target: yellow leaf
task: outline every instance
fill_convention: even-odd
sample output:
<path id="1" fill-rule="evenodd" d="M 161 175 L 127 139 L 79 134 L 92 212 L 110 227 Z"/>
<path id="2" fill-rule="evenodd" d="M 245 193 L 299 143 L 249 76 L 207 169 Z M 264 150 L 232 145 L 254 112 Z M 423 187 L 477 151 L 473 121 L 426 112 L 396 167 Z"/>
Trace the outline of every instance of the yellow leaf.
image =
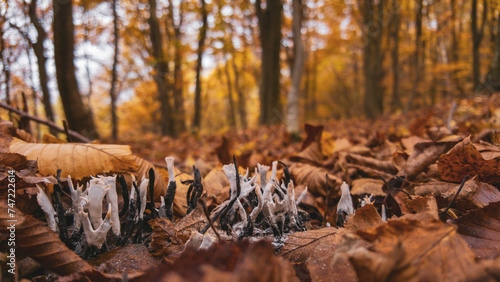
<path id="1" fill-rule="evenodd" d="M 44 144 L 28 143 L 14 138 L 10 145 L 10 152 L 17 153 L 25 156 L 29 160 L 36 160 L 40 174 L 45 176 L 50 175 L 56 175 L 58 169 L 62 170 L 61 178 L 69 175 L 73 178 L 79 180 L 85 177 L 102 173 L 114 172 L 119 173 L 130 172 L 134 172 L 138 167 L 130 150 L 130 146 L 122 145 L 80 144 L 78 143 L 54 144 Z"/>

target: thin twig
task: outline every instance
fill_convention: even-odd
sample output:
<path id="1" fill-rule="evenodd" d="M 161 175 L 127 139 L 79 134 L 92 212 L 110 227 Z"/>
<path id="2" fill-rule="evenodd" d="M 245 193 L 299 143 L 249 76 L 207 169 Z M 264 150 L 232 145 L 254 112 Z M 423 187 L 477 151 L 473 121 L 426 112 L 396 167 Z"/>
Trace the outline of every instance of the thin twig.
<path id="1" fill-rule="evenodd" d="M 221 240 L 220 236 L 218 232 L 213 224 L 212 220 L 210 218 L 210 214 L 209 216 L 208 210 L 205 203 L 202 199 L 198 199 L 198 202 L 202 207 L 206 217 L 209 222 L 210 226 L 213 230 L 217 237 L 219 242 L 221 241 Z"/>
<path id="2" fill-rule="evenodd" d="M 11 112 L 13 112 L 21 116 L 47 126 L 56 130 L 56 131 L 64 133 L 65 132 L 64 128 L 61 127 L 57 125 L 53 122 L 49 120 L 44 120 L 35 116 L 30 115 L 30 114 L 23 111 L 17 109 L 3 102 L 0 102 L 0 107 L 5 109 Z M 74 138 L 82 142 L 87 143 L 91 142 L 92 140 L 84 136 L 79 133 L 72 130 L 68 130 L 69 135 L 70 135 Z"/>
<path id="3" fill-rule="evenodd" d="M 72 141 L 71 135 L 69 133 L 69 129 L 68 122 L 65 120 L 63 120 L 63 123 L 64 131 L 67 137 L 66 138 L 68 143 L 71 143 Z"/>
<path id="4" fill-rule="evenodd" d="M 467 176 L 465 176 L 463 180 L 453 198 L 446 208 L 441 214 L 446 214 L 451 207 L 452 205 L 455 201 L 458 195 L 461 191 L 464 186 L 465 183 L 469 178 L 468 174 Z"/>

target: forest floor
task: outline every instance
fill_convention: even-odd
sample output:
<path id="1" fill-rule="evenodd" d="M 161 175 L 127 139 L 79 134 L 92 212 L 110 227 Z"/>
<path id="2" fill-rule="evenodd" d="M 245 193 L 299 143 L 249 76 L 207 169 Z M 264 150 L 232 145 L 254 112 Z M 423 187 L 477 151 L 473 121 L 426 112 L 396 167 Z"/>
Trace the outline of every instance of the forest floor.
<path id="1" fill-rule="evenodd" d="M 348 119 L 317 125 L 306 124 L 300 138 L 287 134 L 283 126 L 255 128 L 211 136 L 183 135 L 177 138 L 161 137 L 149 134 L 139 141 L 120 140 L 119 144 L 69 143 L 47 136 L 40 143 L 27 133 L 13 127 L 11 122 L 0 120 L 0 221 L 2 279 L 21 279 L 75 281 L 97 280 L 232 281 L 410 281 L 433 280 L 439 281 L 500 280 L 500 94 L 453 101 L 443 101 L 430 108 L 402 114 L 384 115 L 375 120 Z"/>

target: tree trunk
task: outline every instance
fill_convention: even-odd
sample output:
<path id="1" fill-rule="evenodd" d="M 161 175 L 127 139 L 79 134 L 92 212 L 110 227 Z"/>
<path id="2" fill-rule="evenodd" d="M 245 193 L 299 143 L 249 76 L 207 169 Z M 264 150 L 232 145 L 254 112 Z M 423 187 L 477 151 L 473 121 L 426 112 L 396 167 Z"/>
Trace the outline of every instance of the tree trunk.
<path id="1" fill-rule="evenodd" d="M 500 91 L 500 15 L 497 20 L 496 33 L 494 42 L 494 46 L 492 62 L 489 76 L 488 77 L 488 85 L 495 91 Z"/>
<path id="2" fill-rule="evenodd" d="M 113 10 L 113 24 L 114 42 L 113 40 L 114 48 L 114 53 L 112 69 L 111 86 L 110 91 L 111 107 L 112 129 L 112 138 L 116 141 L 118 138 L 118 119 L 116 109 L 116 103 L 118 96 L 118 94 L 116 90 L 117 76 L 118 59 L 119 53 L 119 38 L 118 19 L 117 8 L 118 2 L 117 0 L 113 0 L 112 4 Z"/>
<path id="3" fill-rule="evenodd" d="M 169 72 L 168 62 L 164 53 L 163 45 L 163 41 L 158 19 L 156 15 L 156 0 L 148 0 L 150 8 L 150 16 L 148 20 L 150 31 L 150 38 L 152 47 L 153 56 L 155 59 L 155 66 L 154 64 L 155 72 L 154 79 L 157 85 L 158 91 L 158 97 L 160 102 L 161 118 L 161 130 L 163 135 L 176 136 L 172 108 L 170 101 L 169 88 L 167 77 Z"/>
<path id="4" fill-rule="evenodd" d="M 383 15 L 383 5 L 386 0 L 380 0 L 377 5 L 371 0 L 364 0 L 364 5 L 359 6 L 362 7 L 363 21 L 366 30 L 366 34 L 364 34 L 366 42 L 363 48 L 363 70 L 365 78 L 365 88 L 364 107 L 365 113 L 368 118 L 373 118 L 383 113 L 383 94 L 382 81 L 384 76 L 382 66 L 383 57 L 381 47 Z"/>
<path id="5" fill-rule="evenodd" d="M 228 108 L 230 119 L 230 124 L 231 128 L 236 129 L 236 120 L 235 109 L 235 105 L 233 97 L 232 84 L 229 69 L 229 62 L 227 59 L 224 65 L 224 72 L 225 72 L 227 88 L 228 92 Z"/>
<path id="6" fill-rule="evenodd" d="M 472 49 L 473 57 L 473 63 L 472 67 L 473 73 L 473 80 L 474 90 L 477 90 L 480 83 L 480 58 L 479 49 L 483 36 L 487 13 L 487 1 L 485 0 L 483 2 L 483 8 L 482 21 L 480 29 L 478 30 L 477 8 L 478 0 L 472 0 L 471 17 L 471 26 L 473 46 L 473 51 Z"/>
<path id="7" fill-rule="evenodd" d="M 32 44 L 32 48 L 37 59 L 38 75 L 40 86 L 42 93 L 42 102 L 44 106 L 45 114 L 47 119 L 54 122 L 54 115 L 52 107 L 50 94 L 48 86 L 48 77 L 47 73 L 46 64 L 47 59 L 45 56 L 45 49 L 43 44 L 47 37 L 47 34 L 36 14 L 37 6 L 37 0 L 32 0 L 29 6 L 29 14 L 30 20 L 35 28 L 37 32 L 37 41 Z M 57 131 L 50 127 L 50 133 L 56 136 Z"/>
<path id="8" fill-rule="evenodd" d="M 300 129 L 299 114 L 299 105 L 300 89 L 304 64 L 304 50 L 301 33 L 302 21 L 302 0 L 293 0 L 293 20 L 292 24 L 294 48 L 294 58 L 292 76 L 292 82 L 291 89 L 288 96 L 287 107 L 287 119 L 286 123 L 287 131 L 293 133 L 298 134 Z"/>
<path id="9" fill-rule="evenodd" d="M 173 87 L 174 109 L 175 130 L 177 134 L 178 133 L 185 132 L 186 128 L 185 119 L 185 114 L 183 94 L 183 83 L 182 60 L 182 38 L 181 27 L 183 23 L 184 18 L 182 9 L 183 1 L 181 0 L 179 5 L 179 23 L 175 24 L 174 18 L 173 5 L 173 1 L 169 0 L 169 11 L 174 32 L 174 83 Z"/>
<path id="10" fill-rule="evenodd" d="M 10 87 L 10 63 L 9 59 L 10 55 L 7 52 L 4 39 L 3 36 L 3 28 L 0 24 L 0 60 L 2 63 L 2 70 L 4 75 L 5 81 L 5 89 L 6 103 L 11 106 Z M 12 114 L 9 110 L 9 120 L 13 122 L 12 115 Z"/>
<path id="11" fill-rule="evenodd" d="M 451 24 L 451 31 L 452 41 L 450 50 L 451 56 L 451 62 L 452 64 L 456 64 L 459 60 L 457 51 L 459 43 L 458 42 L 456 28 L 456 0 L 452 0 L 450 1 L 451 9 L 451 20 L 450 18 Z M 458 71 L 456 69 L 451 72 L 451 76 L 456 89 L 459 93 L 460 97 L 464 97 L 465 96 L 465 92 L 461 85 L 461 83 L 457 75 Z"/>
<path id="12" fill-rule="evenodd" d="M 195 96 L 194 111 L 193 127 L 194 131 L 198 132 L 201 127 L 201 91 L 202 93 L 201 84 L 201 76 L 202 62 L 202 58 L 204 51 L 204 45 L 205 43 L 208 24 L 207 25 L 208 12 L 207 12 L 205 0 L 201 0 L 201 5 L 202 25 L 200 29 L 200 33 L 199 37 L 197 53 L 196 76 Z"/>
<path id="13" fill-rule="evenodd" d="M 240 85 L 239 75 L 239 71 L 236 62 L 236 57 L 235 59 L 236 52 L 234 52 L 234 48 L 233 47 L 232 62 L 232 66 L 234 74 L 234 85 L 238 98 L 238 105 L 240 120 L 241 128 L 245 130 L 248 126 L 247 122 L 246 101 L 245 96 L 243 92 L 243 90 Z"/>
<path id="14" fill-rule="evenodd" d="M 400 22 L 401 24 L 400 18 L 401 16 L 398 10 L 398 0 L 393 0 L 393 27 L 391 35 L 393 44 L 392 53 L 392 68 L 393 76 L 392 93 L 392 97 L 391 101 L 392 111 L 394 111 L 401 108 L 401 102 L 399 92 L 399 38 Z"/>
<path id="15" fill-rule="evenodd" d="M 416 4 L 416 18 L 415 22 L 416 28 L 415 49 L 414 62 L 414 75 L 415 73 L 413 84 L 413 88 L 408 102 L 405 108 L 405 112 L 409 111 L 412 107 L 413 101 L 419 94 L 418 88 L 420 79 L 420 54 L 421 46 L 422 24 L 422 12 L 423 0 L 418 0 Z"/>
<path id="16" fill-rule="evenodd" d="M 70 128 L 90 138 L 98 138 L 98 133 L 95 126 L 89 106 L 84 104 L 78 89 L 78 85 L 75 74 L 74 55 L 74 30 L 72 6 L 73 0 L 68 0 L 63 4 L 55 1 L 53 7 L 54 17 L 53 22 L 54 44 L 54 55 L 56 70 L 56 74 L 59 91 L 63 106 L 66 118 Z"/>
<path id="17" fill-rule="evenodd" d="M 280 95 L 280 59 L 281 37 L 281 27 L 283 6 L 281 0 L 268 0 L 266 3 L 266 9 L 262 9 L 261 4 L 261 0 L 256 0 L 255 3 L 259 26 L 261 46 L 261 80 L 259 92 L 260 100 L 260 112 L 259 123 L 262 125 L 270 125 L 282 122 L 276 114 L 281 112 L 281 107 L 279 99 Z"/>

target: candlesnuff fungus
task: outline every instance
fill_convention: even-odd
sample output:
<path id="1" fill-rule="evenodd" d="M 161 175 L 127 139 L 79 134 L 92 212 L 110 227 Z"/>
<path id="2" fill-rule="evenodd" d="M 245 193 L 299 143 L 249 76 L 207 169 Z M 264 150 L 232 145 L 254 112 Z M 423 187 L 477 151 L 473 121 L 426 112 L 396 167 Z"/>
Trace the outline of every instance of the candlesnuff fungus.
<path id="1" fill-rule="evenodd" d="M 101 176 L 100 178 L 104 181 L 105 184 L 110 186 L 110 188 L 107 192 L 106 197 L 108 202 L 111 206 L 112 210 L 111 214 L 111 218 L 113 233 L 116 235 L 120 235 L 120 225 L 119 214 L 118 201 L 118 197 L 116 189 L 116 178 L 115 176 L 111 176 L 105 177 Z"/>
<path id="2" fill-rule="evenodd" d="M 102 225 L 102 205 L 103 199 L 107 192 L 111 187 L 110 185 L 106 185 L 100 178 L 94 178 L 89 181 L 88 189 L 87 187 L 85 199 L 88 205 L 88 208 L 91 219 L 92 225 L 95 227 Z"/>
<path id="3" fill-rule="evenodd" d="M 354 214 L 354 210 L 349 188 L 348 184 L 344 181 L 340 187 L 341 191 L 341 197 L 339 202 L 337 206 L 337 225 L 341 227 L 343 227 L 344 223 L 347 219 L 349 215 Z"/>
<path id="4" fill-rule="evenodd" d="M 54 209 L 50 200 L 43 189 L 37 184 L 38 192 L 37 197 L 37 201 L 44 212 L 46 216 L 47 221 L 49 228 L 55 232 L 59 231 L 58 230 L 55 217 L 56 213 Z"/>
<path id="5" fill-rule="evenodd" d="M 172 157 L 166 157 L 165 160 L 166 161 L 169 175 L 169 182 L 167 190 L 165 197 L 165 210 L 167 218 L 173 221 L 173 204 L 175 196 L 176 190 L 175 170 L 174 169 L 174 158 Z"/>
<path id="6" fill-rule="evenodd" d="M 89 218 L 88 214 L 84 212 L 83 207 L 83 203 L 81 204 L 79 213 L 80 219 L 82 223 L 86 239 L 88 244 L 95 246 L 100 249 L 101 248 L 112 225 L 111 217 L 111 213 L 112 209 L 111 204 L 108 205 L 108 212 L 103 222 L 100 214 L 99 217 L 101 219 L 101 223 L 98 227 L 94 229 L 91 224 Z"/>
<path id="7" fill-rule="evenodd" d="M 147 191 L 149 184 L 149 179 L 145 178 L 145 176 L 143 176 L 143 178 L 141 182 L 139 187 L 140 197 L 141 207 L 140 205 L 139 219 L 143 219 L 144 212 L 146 207 L 147 199 Z"/>
<path id="8" fill-rule="evenodd" d="M 80 206 L 81 201 L 83 200 L 83 196 L 84 196 L 82 192 L 83 186 L 81 185 L 77 185 L 77 189 L 74 189 L 74 187 L 70 175 L 69 174 L 67 180 L 71 196 L 72 202 L 73 220 L 74 218 L 73 227 L 73 233 L 78 232 L 80 228 L 81 224 L 80 218 L 78 215 L 78 210 Z"/>

